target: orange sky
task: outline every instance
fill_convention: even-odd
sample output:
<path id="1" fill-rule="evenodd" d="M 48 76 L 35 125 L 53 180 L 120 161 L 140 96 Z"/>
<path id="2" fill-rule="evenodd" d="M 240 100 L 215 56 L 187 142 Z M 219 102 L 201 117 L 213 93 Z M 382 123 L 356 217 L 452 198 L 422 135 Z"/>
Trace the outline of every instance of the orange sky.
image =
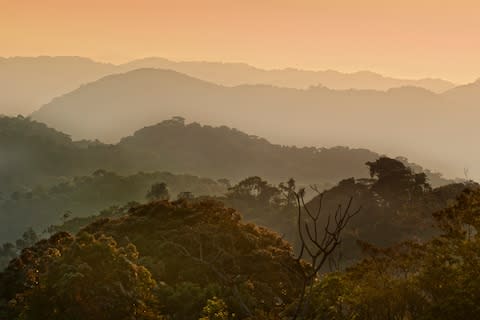
<path id="1" fill-rule="evenodd" d="M 219 1 L 209 0 L 195 1 L 173 0 L 0 0 L 0 56 L 73 55 L 85 56 L 104 61 L 119 62 L 147 56 L 158 56 L 181 60 L 205 60 L 246 62 L 262 67 L 272 68 L 289 66 L 310 69 L 336 69 L 342 71 L 370 70 L 401 77 L 442 77 L 458 82 L 470 82 L 480 77 L 480 1 L 460 0 L 453 1 L 431 0 L 416 0 L 391 1 L 365 0 L 361 1 L 259 0 Z"/>

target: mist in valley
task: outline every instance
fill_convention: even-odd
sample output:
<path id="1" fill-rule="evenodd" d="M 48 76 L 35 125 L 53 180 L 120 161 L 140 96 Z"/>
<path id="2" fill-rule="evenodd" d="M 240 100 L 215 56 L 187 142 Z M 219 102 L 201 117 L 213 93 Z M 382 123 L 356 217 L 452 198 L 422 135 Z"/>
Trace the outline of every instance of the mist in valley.
<path id="1" fill-rule="evenodd" d="M 155 1 L 87 1 L 75 3 L 48 1 L 0 3 L 0 219 L 0 319 L 25 320 L 119 320 L 289 320 L 478 319 L 480 314 L 479 256 L 480 240 L 480 150 L 477 146 L 480 92 L 478 60 L 479 5 L 464 1 L 448 4 L 406 1 L 393 5 L 377 1 L 328 3 L 309 1 L 177 2 Z"/>

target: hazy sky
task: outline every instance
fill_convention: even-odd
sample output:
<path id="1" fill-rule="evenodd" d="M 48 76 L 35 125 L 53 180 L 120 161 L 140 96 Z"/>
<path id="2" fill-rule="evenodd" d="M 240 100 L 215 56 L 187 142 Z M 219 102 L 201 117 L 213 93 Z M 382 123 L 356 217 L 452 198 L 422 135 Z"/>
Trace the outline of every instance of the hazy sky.
<path id="1" fill-rule="evenodd" d="M 147 56 L 158 56 L 182 60 L 205 60 L 246 62 L 262 67 L 272 68 L 289 66 L 310 69 L 336 69 L 342 71 L 370 70 L 401 77 L 442 77 L 458 82 L 470 82 L 480 77 L 480 1 L 458 0 L 395 1 L 377 0 L 350 1 L 294 0 L 184 1 L 178 0 L 0 0 L 0 56 L 73 55 L 87 56 L 104 61 L 119 62 Z"/>

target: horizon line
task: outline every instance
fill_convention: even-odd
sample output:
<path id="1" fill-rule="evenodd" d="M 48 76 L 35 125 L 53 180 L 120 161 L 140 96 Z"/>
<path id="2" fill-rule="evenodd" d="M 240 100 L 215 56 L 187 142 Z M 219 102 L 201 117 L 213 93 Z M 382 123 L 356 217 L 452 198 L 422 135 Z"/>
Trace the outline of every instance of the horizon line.
<path id="1" fill-rule="evenodd" d="M 248 62 L 238 61 L 213 60 L 203 59 L 180 59 L 168 57 L 152 55 L 126 59 L 122 59 L 124 62 L 116 62 L 113 60 L 90 56 L 74 55 L 57 55 L 41 54 L 39 55 L 22 55 L 0 56 L 0 59 L 31 58 L 77 58 L 89 60 L 96 63 L 107 64 L 115 66 L 122 66 L 136 61 L 140 61 L 150 59 L 162 59 L 174 63 L 206 63 L 230 65 L 243 65 L 261 71 L 287 71 L 289 70 L 301 72 L 312 72 L 316 73 L 327 72 L 333 72 L 345 75 L 352 75 L 364 73 L 370 73 L 387 79 L 391 79 L 403 81 L 423 81 L 427 80 L 434 81 L 442 81 L 447 82 L 455 87 L 466 84 L 473 83 L 480 80 L 480 77 L 464 82 L 465 81 L 457 82 L 446 78 L 434 76 L 418 77 L 398 76 L 369 69 L 360 69 L 347 71 L 338 69 L 326 68 L 328 69 L 320 69 L 306 68 L 293 66 L 265 67 L 253 64 Z"/>

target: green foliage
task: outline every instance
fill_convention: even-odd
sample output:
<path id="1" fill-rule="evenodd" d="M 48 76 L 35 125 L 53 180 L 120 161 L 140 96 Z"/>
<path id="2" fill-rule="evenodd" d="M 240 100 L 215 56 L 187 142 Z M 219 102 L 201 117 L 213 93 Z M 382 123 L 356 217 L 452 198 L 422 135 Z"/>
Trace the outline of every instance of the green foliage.
<path id="1" fill-rule="evenodd" d="M 10 242 L 6 242 L 0 246 L 0 270 L 2 270 L 7 266 L 9 262 L 17 256 L 17 250 L 16 245 Z"/>
<path id="2" fill-rule="evenodd" d="M 347 179 L 323 193 L 322 212 L 334 213 L 338 205 L 353 196 L 353 207 L 363 206 L 362 215 L 354 218 L 343 236 L 342 249 L 331 265 L 338 272 L 320 275 L 308 293 L 302 319 L 421 319 L 475 319 L 480 312 L 480 256 L 480 192 L 474 183 L 461 183 L 432 188 L 422 168 L 410 169 L 402 159 L 381 158 L 373 162 L 375 155 L 365 150 L 298 148 L 281 147 L 225 127 L 218 128 L 189 124 L 178 118 L 140 130 L 113 147 L 90 141 L 74 142 L 66 135 L 24 118 L 0 118 L 0 213 L 0 236 L 11 241 L 30 225 L 42 228 L 54 223 L 63 222 L 48 229 L 54 236 L 41 240 L 34 230 L 28 229 L 18 241 L 0 246 L 0 267 L 8 267 L 0 275 L 0 319 L 157 319 L 167 314 L 169 319 L 247 319 L 280 319 L 291 314 L 301 291 L 305 265 L 293 259 L 293 249 L 284 239 L 296 244 L 298 230 L 295 219 L 298 210 L 294 195 L 298 188 L 294 179 L 275 185 L 255 175 L 233 185 L 226 179 L 215 180 L 165 173 L 142 173 L 126 176 L 111 172 L 163 169 L 237 178 L 260 172 L 277 183 L 285 172 L 291 172 L 303 182 L 328 182 L 345 175 L 362 176 L 366 168 L 351 167 L 351 162 L 367 161 L 372 179 Z M 241 222 L 239 210 L 246 220 L 279 232 L 281 236 L 264 228 Z M 201 195 L 214 195 L 237 211 Z M 306 205 L 311 210 L 319 210 L 317 197 Z M 133 202 L 144 200 L 146 193 L 149 200 L 165 200 L 143 205 Z M 168 203 L 170 193 L 179 195 L 177 201 Z M 355 264 L 361 250 L 368 257 Z M 87 215 L 108 207 L 95 217 Z M 327 223 L 325 214 L 317 223 Z M 63 231 L 78 233 L 75 237 Z M 472 189 L 461 193 L 466 186 Z"/>
<path id="3" fill-rule="evenodd" d="M 15 198 L 0 200 L 0 242 L 12 240 L 19 237 L 28 227 L 35 226 L 36 230 L 41 230 L 64 219 L 64 213 L 69 212 L 71 218 L 82 218 L 109 207 L 122 205 L 129 201 L 145 202 L 145 195 L 152 186 L 159 181 L 164 181 L 172 192 L 181 192 L 187 190 L 198 195 L 221 195 L 227 190 L 224 186 L 214 180 L 187 175 L 175 175 L 163 172 L 145 173 L 139 173 L 132 175 L 124 176 L 103 170 L 96 170 L 93 174 L 65 179 L 62 183 L 55 184 L 49 188 L 38 187 L 28 191 L 18 192 Z"/>
<path id="4" fill-rule="evenodd" d="M 16 242 L 16 248 L 19 250 L 32 246 L 39 240 L 39 238 L 35 231 L 31 228 L 29 228 L 22 236 L 22 238 L 18 239 Z"/>
<path id="5" fill-rule="evenodd" d="M 204 286 L 197 283 L 187 282 L 179 282 L 171 286 L 161 281 L 159 288 L 156 293 L 156 297 L 160 302 L 160 312 L 169 316 L 174 319 L 198 319 L 201 315 L 202 308 L 205 306 L 209 298 L 221 292 L 221 287 L 217 284 L 208 284 Z"/>
<path id="6" fill-rule="evenodd" d="M 323 208 L 320 223 L 325 223 L 327 214 L 336 211 L 338 203 L 346 203 L 352 195 L 354 199 L 353 207 L 363 206 L 361 218 L 354 218 L 344 234 L 341 249 L 329 259 L 330 269 L 337 269 L 351 263 L 360 256 L 361 252 L 356 245 L 357 240 L 366 241 L 379 246 L 388 246 L 400 241 L 416 238 L 428 239 L 438 231 L 432 225 L 431 213 L 442 209 L 449 205 L 468 184 L 453 184 L 433 189 L 425 187 L 425 183 L 415 184 L 417 174 L 413 173 L 399 161 L 382 159 L 389 165 L 383 165 L 381 172 L 376 179 L 346 179 L 333 188 L 323 192 Z M 133 205 L 119 206 L 126 199 L 133 198 L 141 201 L 148 189 L 157 186 L 161 187 L 157 196 L 161 198 L 166 198 L 166 185 L 157 182 L 166 180 L 174 191 L 189 189 L 198 192 L 221 194 L 227 182 L 221 185 L 211 180 L 187 176 L 180 176 L 164 173 L 138 174 L 126 177 L 102 170 L 97 170 L 92 176 L 75 178 L 71 181 L 54 186 L 49 190 L 39 189 L 33 192 L 27 198 L 27 193 L 19 193 L 19 200 L 0 201 L 0 208 L 19 219 L 20 223 L 13 225 L 9 219 L 9 230 L 0 235 L 7 240 L 15 239 L 9 233 L 34 225 L 47 228 L 47 222 L 54 223 L 61 220 L 61 225 L 52 226 L 47 229 L 51 233 L 59 231 L 77 232 L 83 227 L 97 219 L 112 218 L 126 214 Z M 298 243 L 296 222 L 297 208 L 294 193 L 296 189 L 296 182 L 292 179 L 275 186 L 258 177 L 250 177 L 229 188 L 226 196 L 218 198 L 242 213 L 245 220 L 271 229 L 279 233 L 298 249 Z M 197 201 L 191 191 L 179 191 L 178 201 Z M 12 250 L 2 250 L 0 256 L 4 257 L 3 266 L 12 258 Z M 84 212 L 97 211 L 105 207 L 109 207 L 95 216 L 84 216 Z M 308 206 L 317 211 L 318 199 L 314 198 Z M 390 186 L 395 186 L 399 191 L 392 194 Z M 413 195 L 401 198 L 397 194 Z M 0 214 L 0 221 L 8 216 Z M 389 181 L 386 190 L 384 178 Z M 33 209 L 37 214 L 31 216 Z M 65 218 L 66 212 L 70 217 Z"/>
<path id="7" fill-rule="evenodd" d="M 4 243 L 0 248 L 0 271 L 4 269 L 8 264 L 11 260 L 17 257 L 17 253 L 24 249 L 33 246 L 38 240 L 39 242 L 39 237 L 35 231 L 30 227 L 22 236 L 21 238 L 16 240 L 14 244 L 10 242 Z"/>
<path id="8" fill-rule="evenodd" d="M 426 243 L 406 242 L 384 250 L 363 243 L 363 248 L 368 255 L 367 258 L 343 272 L 324 276 L 316 286 L 310 297 L 312 308 L 306 319 L 417 319 L 432 320 L 475 319 L 480 313 L 478 302 L 480 298 L 480 259 L 479 214 L 478 205 L 480 197 L 480 191 L 467 190 L 459 197 L 456 205 L 434 214 L 443 233 Z"/>
<path id="9" fill-rule="evenodd" d="M 136 208 L 128 215 L 116 220 L 95 223 L 85 229 L 89 233 L 110 235 L 120 242 L 126 237 L 136 246 L 142 256 L 146 259 L 144 263 L 158 282 L 162 281 L 174 288 L 180 283 L 189 282 L 205 287 L 218 284 L 223 290 L 217 296 L 227 302 L 231 311 L 239 315 L 249 314 L 257 306 L 262 309 L 269 310 L 280 300 L 284 304 L 291 302 L 298 289 L 299 266 L 292 257 L 291 247 L 275 234 L 265 229 L 249 224 L 241 224 L 239 215 L 235 210 L 226 208 L 220 203 L 213 201 L 179 202 L 175 204 L 160 202 L 150 204 Z"/>
<path id="10" fill-rule="evenodd" d="M 328 149 L 287 147 L 272 144 L 267 141 L 224 126 L 215 128 L 194 123 L 188 125 L 178 119 L 167 120 L 156 125 L 139 130 L 116 145 L 108 145 L 95 141 L 85 141 L 73 142 L 68 135 L 52 129 L 41 123 L 22 117 L 12 118 L 0 116 L 0 178 L 2 182 L 0 192 L 9 197 L 12 192 L 32 189 L 38 185 L 51 185 L 59 182 L 63 177 L 82 176 L 90 173 L 100 168 L 122 174 L 143 171 L 154 171 L 187 172 L 196 175 L 240 180 L 247 175 L 260 174 L 272 181 L 279 182 L 287 171 L 302 183 L 332 183 L 344 176 L 366 176 L 367 172 L 363 166 L 366 161 L 374 160 L 378 155 L 368 150 L 339 147 Z M 171 187 L 170 181 L 164 181 Z M 194 191 L 185 189 L 179 191 Z"/>
<path id="11" fill-rule="evenodd" d="M 366 162 L 370 170 L 370 176 L 378 178 L 372 190 L 387 200 L 389 205 L 398 206 L 406 203 L 415 201 L 419 196 L 420 198 L 425 191 L 430 191 L 431 187 L 427 182 L 427 177 L 425 173 L 415 173 L 401 162 L 397 160 L 385 157 L 382 157 L 373 162 Z"/>
<path id="12" fill-rule="evenodd" d="M 241 318 L 252 316 L 257 313 L 274 314 L 294 301 L 300 289 L 302 267 L 293 257 L 292 248 L 276 234 L 251 224 L 242 224 L 239 213 L 214 201 L 196 201 L 156 202 L 131 208 L 128 214 L 119 217 L 96 220 L 86 227 L 75 238 L 62 232 L 23 251 L 0 276 L 0 302 L 9 303 L 10 308 L 0 307 L 0 311 L 7 310 L 12 318 L 21 314 L 27 319 L 102 319 L 134 317 L 141 320 L 140 314 L 168 314 L 171 319 L 197 319 L 202 316 L 212 316 L 216 314 L 201 314 L 204 307 L 210 305 L 213 312 L 224 305 L 218 301 L 209 304 L 208 300 L 218 297 L 227 307 L 229 317 L 234 314 Z"/>
<path id="13" fill-rule="evenodd" d="M 291 179 L 285 183 L 283 182 L 276 187 L 259 177 L 250 177 L 241 181 L 229 189 L 224 199 L 225 203 L 241 212 L 245 220 L 249 221 L 258 225 L 267 227 L 281 234 L 285 235 L 288 240 L 294 240 L 294 227 L 296 215 L 296 205 L 293 193 L 296 189 L 295 180 Z"/>
<path id="14" fill-rule="evenodd" d="M 151 201 L 158 200 L 169 200 L 170 196 L 168 188 L 166 183 L 162 182 L 163 183 L 156 183 L 152 185 L 146 196 L 147 199 Z"/>
<path id="15" fill-rule="evenodd" d="M 52 182 L 52 176 L 61 176 L 66 174 L 75 172 L 74 166 L 78 168 L 83 167 L 75 158 L 81 158 L 81 152 L 75 148 L 71 140 L 67 135 L 50 128 L 45 125 L 20 116 L 15 118 L 0 116 L 0 153 L 2 157 L 0 160 L 0 179 L 3 183 L 0 187 L 0 191 L 9 194 L 12 190 L 16 190 L 25 185 L 31 185 L 39 183 Z"/>
<path id="16" fill-rule="evenodd" d="M 223 300 L 216 297 L 212 297 L 214 298 L 207 300 L 207 305 L 203 308 L 202 313 L 202 317 L 199 318 L 199 320 L 227 320 L 235 318 L 234 314 L 229 314 L 228 308 L 226 304 Z"/>
<path id="17" fill-rule="evenodd" d="M 133 157 L 142 170 L 154 170 L 159 167 L 172 172 L 189 172 L 203 176 L 214 177 L 224 177 L 238 181 L 248 175 L 261 175 L 265 178 L 276 183 L 280 182 L 287 173 L 303 183 L 332 183 L 345 176 L 366 176 L 367 172 L 363 165 L 367 161 L 373 160 L 379 156 L 369 150 L 361 149 L 352 149 L 344 147 L 326 148 L 302 148 L 274 145 L 264 139 L 224 126 L 219 127 L 203 126 L 198 123 L 186 124 L 182 121 L 172 119 L 138 130 L 131 136 L 122 139 L 118 145 L 119 150 L 128 151 L 128 161 L 133 163 Z"/>
<path id="18" fill-rule="evenodd" d="M 138 253 L 132 243 L 120 248 L 112 238 L 103 236 L 95 237 L 86 233 L 81 233 L 66 246 L 62 248 L 58 248 L 55 254 L 49 256 L 48 263 L 39 265 L 43 270 L 39 272 L 31 288 L 21 293 L 16 295 L 16 309 L 20 311 L 19 317 L 26 320 L 31 319 L 137 319 L 156 319 L 150 307 L 153 296 L 153 290 L 157 285 L 146 268 L 137 264 L 138 258 Z M 49 255 L 48 249 L 43 255 Z"/>
<path id="19" fill-rule="evenodd" d="M 337 257 L 340 263 L 340 267 L 335 260 L 333 270 L 350 265 L 361 256 L 361 249 L 355 244 L 359 241 L 369 242 L 374 245 L 383 247 L 392 246 L 399 242 L 420 239 L 429 240 L 439 232 L 435 224 L 432 214 L 449 206 L 461 193 L 466 188 L 479 188 L 475 183 L 464 183 L 452 184 L 432 189 L 427 182 L 424 175 L 415 173 L 398 160 L 386 158 L 380 158 L 379 160 L 368 164 L 374 177 L 373 179 L 345 179 L 336 186 L 324 192 L 322 198 L 322 212 L 335 212 L 339 203 L 346 203 L 350 197 L 354 197 L 352 205 L 354 208 L 362 206 L 362 211 L 360 215 L 352 219 L 342 237 L 343 241 Z M 318 210 L 318 197 L 307 204 L 312 212 Z M 321 223 L 326 223 L 327 215 L 321 215 Z"/>

